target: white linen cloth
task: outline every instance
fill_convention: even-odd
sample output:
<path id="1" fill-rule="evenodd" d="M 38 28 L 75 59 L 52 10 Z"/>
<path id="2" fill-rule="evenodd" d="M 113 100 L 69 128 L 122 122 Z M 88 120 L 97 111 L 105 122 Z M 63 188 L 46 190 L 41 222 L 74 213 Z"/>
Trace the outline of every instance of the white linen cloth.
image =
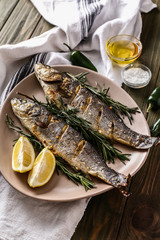
<path id="1" fill-rule="evenodd" d="M 94 0 L 90 1 L 84 0 L 66 0 L 62 1 L 58 0 L 31 0 L 34 5 L 46 20 L 57 26 L 52 29 L 39 36 L 15 45 L 5 45 L 0 47 L 0 83 L 1 105 L 11 88 L 16 84 L 16 76 L 19 76 L 19 72 L 9 83 L 11 77 L 22 65 L 26 63 L 31 55 L 43 52 L 49 52 L 45 58 L 45 63 L 50 65 L 71 64 L 69 60 L 69 54 L 68 50 L 63 44 L 64 42 L 72 47 L 81 50 L 94 64 L 97 68 L 99 73 L 103 74 L 120 85 L 122 82 L 119 69 L 112 66 L 111 62 L 105 54 L 105 42 L 112 36 L 119 34 L 130 34 L 140 39 L 140 35 L 142 27 L 141 12 L 147 12 L 157 6 L 149 0 Z M 71 238 L 78 223 L 82 217 L 88 202 L 87 199 L 66 203 L 54 203 L 33 199 L 23 195 L 12 188 L 0 174 L 0 240 L 15 240 L 19 239 L 24 240 L 60 240 L 67 240 Z"/>

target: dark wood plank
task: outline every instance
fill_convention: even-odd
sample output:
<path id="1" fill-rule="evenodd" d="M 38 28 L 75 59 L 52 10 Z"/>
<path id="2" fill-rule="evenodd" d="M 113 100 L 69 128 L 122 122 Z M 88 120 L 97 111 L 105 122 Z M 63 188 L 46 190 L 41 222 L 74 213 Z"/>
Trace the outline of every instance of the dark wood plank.
<path id="1" fill-rule="evenodd" d="M 20 0 L 16 6 L 12 13 L 5 24 L 1 31 L 0 41 L 1 45 L 9 43 L 17 43 L 19 42 L 30 38 L 36 27 L 41 18 L 40 14 L 39 14 L 30 1 Z"/>
<path id="2" fill-rule="evenodd" d="M 131 186 L 131 190 L 134 194 L 128 199 L 122 220 L 122 222 L 117 240 L 125 239 L 128 240 L 136 239 L 151 240 L 156 240 L 160 239 L 160 207 L 159 203 L 160 195 L 159 187 L 160 177 L 160 147 L 158 146 L 152 148 L 146 162 L 139 172 L 133 177 Z M 153 11 L 147 14 L 143 14 L 143 28 L 142 35 L 141 39 L 143 44 L 143 53 L 141 58 L 145 64 L 149 66 L 152 72 L 152 79 L 150 84 L 143 91 L 130 91 L 130 95 L 139 103 L 143 110 L 147 109 L 146 108 L 146 100 L 152 91 L 155 87 L 160 86 L 160 54 L 159 56 L 160 48 L 160 13 L 156 8 Z M 147 120 L 150 126 L 160 117 L 160 110 L 155 112 L 151 111 Z M 141 100 L 144 99 L 144 102 Z"/>
<path id="3" fill-rule="evenodd" d="M 73 236 L 72 235 L 72 240 L 106 240 L 112 240 L 116 239 L 118 232 L 119 227 L 121 223 L 121 219 L 123 211 L 125 204 L 126 198 L 121 195 L 116 189 L 114 189 L 108 192 L 92 198 L 89 203 L 84 215 L 82 219 L 78 225 L 76 230 Z"/>
<path id="4" fill-rule="evenodd" d="M 1 0 L 0 3 L 0 30 L 1 30 L 3 26 L 9 17 L 16 5 L 18 1 L 19 0 Z"/>
<path id="5" fill-rule="evenodd" d="M 145 164 L 132 180 L 131 189 L 133 195 L 128 199 L 127 203 L 122 220 L 121 226 L 117 240 L 137 240 L 135 239 L 142 240 L 160 240 L 160 206 L 159 202 L 160 196 L 159 186 L 160 180 L 160 163 L 159 159 L 160 153 L 160 147 L 156 148 L 152 148 L 150 152 L 149 156 Z"/>

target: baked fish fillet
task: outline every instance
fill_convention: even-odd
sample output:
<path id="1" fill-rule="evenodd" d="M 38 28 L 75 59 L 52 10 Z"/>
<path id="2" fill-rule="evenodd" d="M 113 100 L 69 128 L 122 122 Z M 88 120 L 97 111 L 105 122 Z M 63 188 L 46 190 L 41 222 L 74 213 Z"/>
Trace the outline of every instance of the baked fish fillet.
<path id="1" fill-rule="evenodd" d="M 81 134 L 68 125 L 67 126 L 66 122 L 52 115 L 42 106 L 30 100 L 15 98 L 11 100 L 11 105 L 14 113 L 19 119 L 24 127 L 28 129 L 32 134 L 36 136 L 41 143 L 45 146 L 47 146 L 57 155 L 61 157 L 69 163 L 73 167 L 78 170 L 82 171 L 86 174 L 90 174 L 101 179 L 105 182 L 117 188 L 119 188 L 122 193 L 125 194 L 125 192 L 122 188 L 122 186 L 127 186 L 128 178 L 122 174 L 117 172 L 110 168 L 103 162 L 101 157 L 91 145 L 91 144 L 84 140 Z"/>
<path id="2" fill-rule="evenodd" d="M 80 85 L 78 81 L 74 81 L 69 77 L 65 74 L 57 71 L 53 68 L 49 66 L 39 63 L 35 64 L 34 71 L 35 69 L 35 74 L 41 85 L 43 89 L 45 94 L 50 101 L 58 103 L 58 99 L 62 98 L 64 103 L 68 105 L 69 107 L 78 108 L 79 112 L 76 114 L 80 117 L 90 122 L 92 126 L 92 128 L 108 138 L 129 146 L 133 147 L 137 149 L 147 149 L 151 147 L 154 143 L 158 141 L 157 138 L 137 133 L 126 126 L 121 118 L 114 112 L 95 95 L 85 88 Z"/>

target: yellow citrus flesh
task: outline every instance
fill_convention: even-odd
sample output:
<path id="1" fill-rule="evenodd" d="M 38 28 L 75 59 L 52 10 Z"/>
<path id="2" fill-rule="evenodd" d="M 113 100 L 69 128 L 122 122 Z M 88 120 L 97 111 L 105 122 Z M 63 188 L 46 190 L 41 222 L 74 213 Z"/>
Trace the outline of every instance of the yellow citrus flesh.
<path id="1" fill-rule="evenodd" d="M 36 159 L 34 163 L 33 167 L 28 176 L 28 182 L 29 186 L 35 188 L 33 187 L 38 187 L 42 186 L 48 182 L 52 176 L 54 172 L 56 164 L 55 156 L 54 155 L 48 148 L 44 148 L 39 154 Z"/>
<path id="2" fill-rule="evenodd" d="M 27 137 L 21 136 L 18 140 L 14 146 L 12 154 L 12 168 L 13 170 L 21 173 L 29 171 L 32 169 L 35 158 L 35 152 L 33 147 L 31 143 L 28 139 Z"/>

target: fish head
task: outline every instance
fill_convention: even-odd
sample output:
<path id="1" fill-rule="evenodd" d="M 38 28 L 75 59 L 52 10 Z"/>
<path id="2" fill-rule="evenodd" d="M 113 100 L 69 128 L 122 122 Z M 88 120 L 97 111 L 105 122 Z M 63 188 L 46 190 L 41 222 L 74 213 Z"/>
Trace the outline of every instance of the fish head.
<path id="1" fill-rule="evenodd" d="M 37 109 L 37 106 L 33 101 L 26 99 L 13 98 L 12 100 L 11 98 L 11 103 L 12 109 L 15 115 L 21 119 L 22 120 L 24 120 L 28 118 L 28 116 L 34 113 L 40 112 L 39 111 L 39 109 Z"/>
<path id="2" fill-rule="evenodd" d="M 33 102 L 31 101 L 29 101 L 25 99 L 24 99 L 15 98 L 11 99 L 11 105 L 13 110 L 15 114 L 21 116 L 25 116 L 33 106 Z"/>
<path id="3" fill-rule="evenodd" d="M 23 123 L 28 121 L 28 119 L 32 120 L 32 124 L 33 123 L 42 128 L 47 127 L 51 118 L 51 114 L 42 106 L 41 106 L 33 101 L 26 99 L 13 98 L 11 101 L 11 104 L 13 111 L 15 114 Z"/>
<path id="4" fill-rule="evenodd" d="M 63 92 L 61 90 L 61 86 L 64 81 L 63 80 L 63 75 L 64 74 L 60 73 L 52 67 L 39 63 L 38 63 L 34 65 L 34 70 L 36 77 L 44 91 L 45 95 L 51 103 L 52 102 L 56 102 L 59 107 L 59 100 L 62 96 Z M 67 94 L 65 93 L 64 93 L 65 95 Z"/>
<path id="5" fill-rule="evenodd" d="M 42 63 L 38 63 L 34 65 L 34 71 L 36 76 L 39 81 L 41 80 L 47 82 L 51 82 L 62 81 L 63 77 L 63 75 L 56 70 L 54 68 L 47 65 L 41 64 Z"/>

